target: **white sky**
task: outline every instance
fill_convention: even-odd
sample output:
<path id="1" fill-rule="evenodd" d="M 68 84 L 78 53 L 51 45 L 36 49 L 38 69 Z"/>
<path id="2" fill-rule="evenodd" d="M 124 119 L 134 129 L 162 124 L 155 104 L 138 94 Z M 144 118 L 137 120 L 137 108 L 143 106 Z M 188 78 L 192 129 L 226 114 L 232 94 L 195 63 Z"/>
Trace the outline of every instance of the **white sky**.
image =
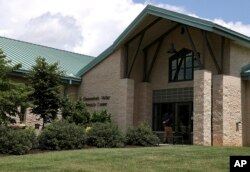
<path id="1" fill-rule="evenodd" d="M 113 43 L 113 42 L 143 9 L 146 5 L 146 3 L 135 3 L 131 0 L 48 0 L 0 0 L 0 36 L 7 37 L 30 42 L 84 54 L 89 55 L 96 56 Z M 250 25 L 243 24 L 242 22 L 226 22 L 221 19 L 210 19 L 210 20 L 244 34 L 250 36 Z M 183 7 L 173 6 L 166 4 L 151 4 L 182 13 L 197 16 L 189 12 Z"/>

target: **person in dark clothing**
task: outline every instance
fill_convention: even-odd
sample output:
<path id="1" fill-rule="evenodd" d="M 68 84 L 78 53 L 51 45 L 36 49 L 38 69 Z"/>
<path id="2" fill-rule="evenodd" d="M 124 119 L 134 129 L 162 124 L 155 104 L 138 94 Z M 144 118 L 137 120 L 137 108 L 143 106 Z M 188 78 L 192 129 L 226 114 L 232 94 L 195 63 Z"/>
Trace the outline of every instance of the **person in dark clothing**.
<path id="1" fill-rule="evenodd" d="M 170 112 L 168 112 L 164 114 L 163 117 L 163 123 L 165 134 L 165 142 L 168 143 L 169 143 L 170 138 L 172 141 L 173 133 L 172 125 L 173 121 L 173 114 Z"/>

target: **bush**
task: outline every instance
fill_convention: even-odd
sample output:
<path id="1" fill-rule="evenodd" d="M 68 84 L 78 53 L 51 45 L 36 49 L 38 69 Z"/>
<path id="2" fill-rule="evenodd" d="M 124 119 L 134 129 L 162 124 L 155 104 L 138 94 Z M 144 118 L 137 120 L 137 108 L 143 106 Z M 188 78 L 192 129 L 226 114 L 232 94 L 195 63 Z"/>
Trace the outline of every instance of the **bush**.
<path id="1" fill-rule="evenodd" d="M 150 127 L 144 124 L 140 124 L 138 127 L 130 128 L 128 130 L 126 136 L 126 143 L 129 145 L 149 146 L 154 146 L 158 145 L 160 141 L 158 137 L 153 133 Z"/>
<path id="2" fill-rule="evenodd" d="M 118 126 L 112 123 L 96 123 L 92 125 L 92 127 L 88 130 L 87 135 L 87 144 L 91 146 L 102 147 L 124 147 L 124 137 L 120 130 L 119 130 Z"/>
<path id="3" fill-rule="evenodd" d="M 28 153 L 32 148 L 37 145 L 37 140 L 34 130 L 28 129 L 14 129 L 8 128 L 5 126 L 1 126 L 0 124 L 0 153 L 5 154 L 11 154 L 20 155 Z"/>
<path id="4" fill-rule="evenodd" d="M 38 139 L 39 141 L 39 145 L 41 149 L 52 150 L 60 150 L 75 149 L 79 149 L 84 147 L 85 141 L 86 141 L 85 136 L 84 128 L 76 125 L 77 124 L 71 123 L 66 122 L 68 121 L 57 121 L 59 122 L 54 122 L 46 127 L 41 133 Z"/>
<path id="5" fill-rule="evenodd" d="M 64 119 L 70 122 L 70 123 L 81 124 L 86 125 L 84 124 L 89 124 L 90 120 L 90 114 L 87 110 L 86 106 L 83 100 L 81 99 L 75 102 L 71 100 L 67 97 L 62 100 L 62 115 L 63 119 Z"/>
<path id="6" fill-rule="evenodd" d="M 106 111 L 108 110 L 103 110 L 99 112 L 96 112 L 96 111 L 92 114 L 91 118 L 91 122 L 93 123 L 100 122 L 100 123 L 111 122 L 111 114 Z"/>

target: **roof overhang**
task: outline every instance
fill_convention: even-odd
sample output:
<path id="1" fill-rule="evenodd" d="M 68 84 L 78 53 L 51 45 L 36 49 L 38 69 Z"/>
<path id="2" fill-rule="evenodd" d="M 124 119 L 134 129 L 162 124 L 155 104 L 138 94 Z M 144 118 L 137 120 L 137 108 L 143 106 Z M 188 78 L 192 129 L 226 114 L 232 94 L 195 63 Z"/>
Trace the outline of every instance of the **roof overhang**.
<path id="1" fill-rule="evenodd" d="M 62 80 L 64 84 L 75 85 L 80 85 L 81 83 L 81 78 L 79 77 L 72 77 L 68 76 L 64 76 L 63 75 Z M 23 77 L 27 76 L 27 74 L 31 71 L 25 70 L 20 69 L 15 71 L 14 71 L 8 74 L 11 76 Z"/>
<path id="2" fill-rule="evenodd" d="M 220 35 L 231 40 L 235 41 L 235 42 L 244 46 L 250 47 L 250 39 L 249 37 L 221 26 L 212 22 L 198 18 L 186 15 L 171 11 L 161 8 L 149 5 L 135 18 L 135 19 L 125 30 L 114 42 L 114 43 L 96 58 L 83 68 L 79 71 L 77 75 L 81 76 L 88 72 L 90 70 L 109 56 L 125 43 L 126 41 L 136 29 L 143 21 L 147 16 L 151 15 L 156 17 L 160 17 L 174 22 L 193 27 Z"/>

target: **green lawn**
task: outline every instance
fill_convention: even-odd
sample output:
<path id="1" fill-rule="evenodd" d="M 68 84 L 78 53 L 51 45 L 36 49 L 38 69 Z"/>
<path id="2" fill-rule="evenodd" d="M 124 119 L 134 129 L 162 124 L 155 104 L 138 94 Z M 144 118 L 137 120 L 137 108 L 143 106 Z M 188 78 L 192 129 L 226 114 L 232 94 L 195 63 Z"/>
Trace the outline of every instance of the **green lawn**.
<path id="1" fill-rule="evenodd" d="M 104 149 L 88 149 L 69 151 L 47 152 L 46 153 L 32 154 L 20 156 L 0 156 L 0 171 L 8 172 L 11 171 L 25 172 L 32 171 L 77 171 L 106 172 L 122 171 L 127 172 L 135 171 L 138 172 L 157 171 L 161 172 L 166 171 L 210 171 L 229 171 L 229 155 L 250 155 L 250 148 L 209 147 L 193 146 L 174 146 L 170 146 L 147 148 L 136 148 Z"/>

